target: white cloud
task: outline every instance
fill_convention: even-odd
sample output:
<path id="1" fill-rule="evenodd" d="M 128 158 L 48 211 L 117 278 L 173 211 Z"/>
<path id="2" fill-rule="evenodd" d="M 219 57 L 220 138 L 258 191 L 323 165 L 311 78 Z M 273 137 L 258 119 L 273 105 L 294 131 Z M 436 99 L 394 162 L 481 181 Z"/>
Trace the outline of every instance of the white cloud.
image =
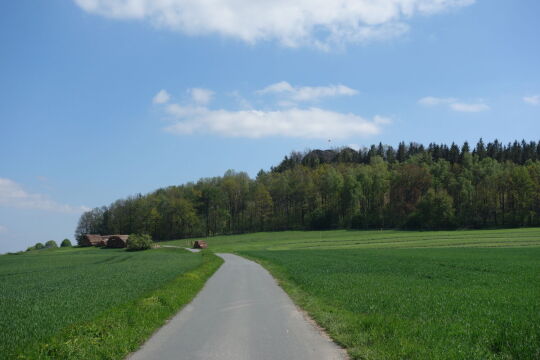
<path id="1" fill-rule="evenodd" d="M 257 93 L 262 95 L 267 94 L 278 94 L 286 96 L 290 100 L 298 102 L 307 101 L 314 101 L 325 97 L 346 96 L 350 96 L 358 94 L 358 91 L 343 85 L 335 85 L 311 87 L 306 86 L 294 87 L 287 82 L 283 81 L 268 86 L 263 89 L 257 91 Z M 284 101 L 283 104 L 293 104 L 289 101 Z"/>
<path id="2" fill-rule="evenodd" d="M 154 104 L 163 104 L 167 103 L 170 99 L 170 95 L 166 90 L 162 89 L 154 96 L 153 101 Z"/>
<path id="3" fill-rule="evenodd" d="M 193 101 L 197 104 L 202 105 L 206 105 L 211 102 L 212 99 L 215 93 L 211 90 L 200 88 L 193 88 L 189 90 L 188 90 L 191 96 Z"/>
<path id="4" fill-rule="evenodd" d="M 373 119 L 376 124 L 385 125 L 387 125 L 392 123 L 392 121 L 390 118 L 384 117 L 377 115 Z"/>
<path id="5" fill-rule="evenodd" d="M 467 103 L 461 102 L 455 98 L 442 98 L 429 96 L 419 99 L 418 103 L 424 106 L 436 106 L 443 105 L 448 106 L 448 108 L 454 111 L 461 112 L 481 112 L 490 110 L 489 106 L 482 102 L 474 103 Z"/>
<path id="6" fill-rule="evenodd" d="M 527 96 L 523 98 L 523 101 L 528 104 L 535 105 L 540 105 L 540 95 L 533 95 L 531 96 Z"/>
<path id="7" fill-rule="evenodd" d="M 408 30 L 406 22 L 416 15 L 430 15 L 474 4 L 475 0 L 300 0 L 201 0 L 197 1 L 189 0 L 73 0 L 85 11 L 111 18 L 147 20 L 155 26 L 179 31 L 189 35 L 214 34 L 239 39 L 248 43 L 255 43 L 259 41 L 275 40 L 286 46 L 293 47 L 308 45 L 325 48 L 332 44 L 357 43 L 399 36 Z"/>
<path id="8" fill-rule="evenodd" d="M 82 206 L 75 207 L 68 205 L 58 203 L 41 194 L 35 194 L 29 193 L 22 188 L 22 186 L 11 180 L 6 178 L 0 178 L 0 206 L 12 207 L 17 208 L 35 209 L 49 211 L 68 213 L 79 213 L 90 210 L 89 208 Z"/>
<path id="9" fill-rule="evenodd" d="M 0 233 L 4 233 L 8 231 L 8 228 L 6 226 L 0 225 Z"/>
<path id="10" fill-rule="evenodd" d="M 166 128 L 168 132 L 179 134 L 210 133 L 230 137 L 237 137 L 258 138 L 272 136 L 280 136 L 306 138 L 345 138 L 353 136 L 366 136 L 379 134 L 381 130 L 382 118 L 377 116 L 372 122 L 357 115 L 349 113 L 342 113 L 315 108 L 303 109 L 294 108 L 285 110 L 268 111 L 252 110 L 231 111 L 227 110 L 214 110 L 198 108 L 184 108 L 178 105 L 167 109 L 169 114 L 177 117 L 176 123 Z"/>
<path id="11" fill-rule="evenodd" d="M 419 104 L 427 106 L 435 106 L 443 104 L 450 104 L 457 101 L 456 99 L 452 98 L 440 98 L 428 96 L 423 98 L 418 101 Z"/>
<path id="12" fill-rule="evenodd" d="M 205 107 L 197 106 L 182 106 L 178 104 L 171 104 L 166 107 L 166 111 L 168 114 L 178 118 L 187 117 L 198 116 L 207 112 L 207 110 Z"/>
<path id="13" fill-rule="evenodd" d="M 366 136 L 379 134 L 383 126 L 391 123 L 391 119 L 377 115 L 369 120 L 355 114 L 337 112 L 316 107 L 300 108 L 295 102 L 287 100 L 287 109 L 279 109 L 285 101 L 278 99 L 273 106 L 266 104 L 260 109 L 255 109 L 237 90 L 226 94 L 235 99 L 241 109 L 237 110 L 221 109 L 211 109 L 208 105 L 215 93 L 211 90 L 198 88 L 188 89 L 191 99 L 186 104 L 172 103 L 166 105 L 162 110 L 173 123 L 164 129 L 170 133 L 183 134 L 207 133 L 230 137 L 237 137 L 258 138 L 272 136 L 279 136 L 309 138 L 345 138 L 353 136 Z M 357 94 L 356 90 L 340 85 L 321 87 L 294 87 L 286 82 L 281 82 L 269 86 L 256 92 L 260 94 L 275 93 L 286 93 L 288 97 L 301 100 L 315 99 L 327 96 L 348 95 Z"/>
<path id="14" fill-rule="evenodd" d="M 455 111 L 462 112 L 481 112 L 490 110 L 490 108 L 488 105 L 481 103 L 463 103 L 457 102 L 450 105 L 451 109 Z"/>
<path id="15" fill-rule="evenodd" d="M 290 92 L 294 92 L 295 90 L 288 82 L 284 81 L 276 83 L 275 83 L 268 86 L 262 89 L 256 92 L 260 94 L 277 93 Z"/>

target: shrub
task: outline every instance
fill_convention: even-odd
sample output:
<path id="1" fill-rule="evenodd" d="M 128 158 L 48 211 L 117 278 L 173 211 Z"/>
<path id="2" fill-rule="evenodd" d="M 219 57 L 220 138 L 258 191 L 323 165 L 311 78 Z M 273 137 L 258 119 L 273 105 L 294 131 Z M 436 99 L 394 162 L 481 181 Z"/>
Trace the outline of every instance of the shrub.
<path id="1" fill-rule="evenodd" d="M 63 247 L 71 247 L 72 245 L 69 239 L 65 238 L 67 239 L 65 239 L 62 241 L 60 246 Z"/>
<path id="2" fill-rule="evenodd" d="M 84 242 L 84 235 L 81 234 L 76 236 L 77 245 L 80 247 L 91 246 Z"/>
<path id="3" fill-rule="evenodd" d="M 58 248 L 58 247 L 57 243 L 53 240 L 50 240 L 45 243 L 45 248 L 49 249 L 54 248 Z"/>
<path id="4" fill-rule="evenodd" d="M 130 250 L 143 250 L 150 249 L 152 246 L 153 242 L 151 236 L 147 234 L 131 234 L 127 242 L 127 249 Z"/>
<path id="5" fill-rule="evenodd" d="M 39 250 L 45 248 L 45 246 L 41 243 L 39 242 L 34 245 L 34 249 Z"/>

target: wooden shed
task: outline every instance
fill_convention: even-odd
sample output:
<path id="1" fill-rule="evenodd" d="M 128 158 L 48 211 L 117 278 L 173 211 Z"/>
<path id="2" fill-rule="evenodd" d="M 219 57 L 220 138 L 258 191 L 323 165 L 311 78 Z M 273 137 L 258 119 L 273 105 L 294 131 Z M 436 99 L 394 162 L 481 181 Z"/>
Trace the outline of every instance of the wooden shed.
<path id="1" fill-rule="evenodd" d="M 206 241 L 200 240 L 196 240 L 195 242 L 194 240 L 193 248 L 196 249 L 203 249 L 208 248 Z"/>
<path id="2" fill-rule="evenodd" d="M 112 235 L 108 237 L 107 246 L 107 247 L 112 248 L 124 248 L 127 246 L 127 242 L 129 237 L 129 235 Z"/>
<path id="3" fill-rule="evenodd" d="M 87 234 L 82 236 L 82 239 L 79 244 L 81 246 L 100 246 L 100 244 L 103 240 L 103 237 L 100 235 L 91 234 Z"/>

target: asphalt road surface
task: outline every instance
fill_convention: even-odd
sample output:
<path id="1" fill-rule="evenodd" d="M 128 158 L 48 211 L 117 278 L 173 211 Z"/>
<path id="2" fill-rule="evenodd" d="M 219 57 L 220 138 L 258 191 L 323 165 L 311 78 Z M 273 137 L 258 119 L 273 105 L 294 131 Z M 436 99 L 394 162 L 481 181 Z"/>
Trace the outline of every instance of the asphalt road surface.
<path id="1" fill-rule="evenodd" d="M 219 254 L 226 261 L 221 267 L 208 281 L 198 296 L 169 322 L 152 336 L 139 351 L 129 356 L 130 360 L 174 359 L 191 360 L 201 359 L 208 360 L 305 360 L 320 360 L 346 359 L 345 353 L 307 321 L 285 293 L 265 269 L 253 262 L 232 254 Z"/>

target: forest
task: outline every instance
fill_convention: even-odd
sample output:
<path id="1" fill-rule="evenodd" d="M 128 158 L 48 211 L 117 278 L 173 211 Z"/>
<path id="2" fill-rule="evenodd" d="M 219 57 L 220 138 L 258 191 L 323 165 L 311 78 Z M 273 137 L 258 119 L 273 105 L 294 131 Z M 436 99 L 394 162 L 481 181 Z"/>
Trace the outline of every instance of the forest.
<path id="1" fill-rule="evenodd" d="M 146 233 L 159 240 L 265 231 L 337 229 L 418 229 L 422 230 L 540 226 L 540 142 L 517 141 L 505 145 L 496 140 L 486 144 L 481 138 L 473 148 L 466 142 L 462 145 L 431 144 L 427 147 L 416 143 L 400 143 L 397 148 L 381 144 L 358 150 L 347 148 L 294 152 L 284 158 L 282 162 L 268 171 L 261 170 L 253 180 L 246 172 L 227 171 L 223 176 L 201 179 L 196 182 L 162 188 L 145 195 L 140 194 L 117 200 L 108 206 L 98 207 L 81 215 L 75 235 L 78 240 L 82 234 L 119 234 Z"/>

